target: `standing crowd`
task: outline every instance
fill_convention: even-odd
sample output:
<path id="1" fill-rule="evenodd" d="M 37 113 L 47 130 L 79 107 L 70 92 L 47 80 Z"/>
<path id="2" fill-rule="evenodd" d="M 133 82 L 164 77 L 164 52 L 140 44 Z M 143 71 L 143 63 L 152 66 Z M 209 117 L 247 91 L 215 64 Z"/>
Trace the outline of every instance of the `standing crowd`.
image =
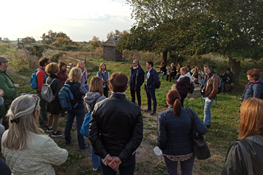
<path id="1" fill-rule="evenodd" d="M 66 145 L 72 144 L 74 140 L 71 136 L 72 125 L 76 117 L 77 138 L 79 149 L 84 150 L 90 146 L 85 141 L 81 131 L 83 127 L 84 122 L 88 121 L 88 137 L 91 143 L 91 153 L 94 172 L 101 168 L 103 175 L 116 175 L 117 171 L 122 175 L 134 175 L 136 160 L 136 151 L 143 139 L 143 122 L 141 110 L 141 88 L 143 84 L 147 97 L 147 108 L 144 112 L 154 116 L 157 111 L 156 89 L 160 88 L 161 83 L 159 77 L 161 73 L 161 80 L 166 74 L 168 82 L 174 79 L 176 89 L 170 90 L 166 93 L 166 100 L 168 108 L 158 114 L 157 146 L 154 150 L 155 154 L 164 157 L 168 175 L 177 175 L 177 163 L 180 162 L 182 175 L 191 175 L 196 155 L 196 151 L 192 133 L 194 128 L 201 136 L 206 134 L 207 130 L 211 127 L 211 106 L 217 95 L 222 91 L 226 91 L 225 84 L 229 85 L 228 91 L 232 91 L 235 86 L 234 76 L 228 67 L 224 75 L 217 75 L 209 64 L 203 65 L 204 71 L 197 65 L 191 71 L 189 66 L 183 66 L 179 63 L 176 69 L 173 62 L 168 70 L 165 64 L 161 63 L 159 73 L 154 69 L 152 60 L 146 62 L 146 73 L 142 68 L 137 59 L 133 60 L 129 78 L 123 72 L 116 72 L 110 75 L 104 62 L 100 64 L 97 76 L 92 77 L 89 85 L 88 80 L 93 73 L 88 73 L 85 67 L 85 63 L 81 61 L 67 74 L 67 66 L 64 62 L 56 63 L 50 63 L 48 58 L 40 58 L 39 67 L 32 75 L 30 83 L 31 87 L 36 90 L 36 94 L 22 94 L 17 97 L 17 91 L 19 87 L 6 73 L 9 60 L 4 57 L 0 56 L 0 126 L 1 152 L 4 157 L 5 161 L 0 158 L 0 174 L 7 175 L 12 174 L 31 175 L 29 174 L 51 175 L 56 174 L 52 165 L 60 165 L 66 161 L 68 156 L 68 151 L 59 147 L 52 138 L 64 136 Z M 222 175 L 261 174 L 263 159 L 262 153 L 263 147 L 263 80 L 260 80 L 260 72 L 256 69 L 247 70 L 247 77 L 249 82 L 245 87 L 240 106 L 240 113 L 239 140 L 233 142 L 227 153 Z M 184 108 L 184 100 L 194 86 L 200 86 L 200 91 L 204 106 L 204 117 L 203 123 L 191 108 Z M 61 117 L 66 115 L 67 119 L 64 131 L 59 131 L 59 121 Z M 127 99 L 125 93 L 129 84 L 131 101 Z M 86 108 L 90 111 L 85 118 Z M 50 138 L 46 133 L 50 133 Z M 90 122 L 88 116 L 91 116 Z"/>

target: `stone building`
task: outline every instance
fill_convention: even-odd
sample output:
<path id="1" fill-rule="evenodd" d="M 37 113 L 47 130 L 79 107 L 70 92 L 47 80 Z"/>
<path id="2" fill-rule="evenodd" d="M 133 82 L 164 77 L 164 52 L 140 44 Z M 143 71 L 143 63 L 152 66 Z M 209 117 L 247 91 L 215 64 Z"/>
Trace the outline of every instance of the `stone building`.
<path id="1" fill-rule="evenodd" d="M 121 60 L 122 58 L 122 52 L 117 50 L 116 47 L 118 45 L 118 41 L 116 36 L 115 38 L 112 37 L 108 39 L 103 45 L 103 58 L 106 60 L 110 61 L 114 61 Z"/>

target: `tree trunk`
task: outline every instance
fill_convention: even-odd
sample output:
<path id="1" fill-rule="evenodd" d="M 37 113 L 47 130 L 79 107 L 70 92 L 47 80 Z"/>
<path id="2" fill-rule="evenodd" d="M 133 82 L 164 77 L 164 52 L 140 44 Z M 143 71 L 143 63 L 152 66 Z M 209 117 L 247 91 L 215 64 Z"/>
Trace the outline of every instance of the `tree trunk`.
<path id="1" fill-rule="evenodd" d="M 166 66 L 167 66 L 167 57 L 168 53 L 169 52 L 165 51 L 163 53 L 163 60 Z"/>
<path id="2" fill-rule="evenodd" d="M 231 57 L 229 57 L 229 65 L 231 70 L 234 75 L 235 79 L 235 84 L 238 84 L 239 82 L 240 65 L 240 61 L 238 61 L 235 59 Z"/>

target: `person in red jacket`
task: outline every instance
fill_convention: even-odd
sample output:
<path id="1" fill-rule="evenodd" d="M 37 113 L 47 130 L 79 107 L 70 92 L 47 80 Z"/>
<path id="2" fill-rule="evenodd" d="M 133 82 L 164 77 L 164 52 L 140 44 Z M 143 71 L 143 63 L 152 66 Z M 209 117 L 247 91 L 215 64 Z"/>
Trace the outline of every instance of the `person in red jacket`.
<path id="1" fill-rule="evenodd" d="M 67 70 L 67 66 L 64 62 L 60 62 L 58 66 L 59 66 L 59 68 L 60 72 L 56 75 L 58 76 L 60 80 L 62 85 L 64 85 L 66 80 L 67 80 L 68 77 L 66 72 Z"/>
<path id="2" fill-rule="evenodd" d="M 40 109 L 41 115 L 41 116 L 39 120 L 40 125 L 47 125 L 47 102 L 41 98 L 41 93 L 42 87 L 45 82 L 47 75 L 45 71 L 45 67 L 49 64 L 49 59 L 44 57 L 43 57 L 39 59 L 39 71 L 37 73 L 38 86 L 37 93 L 40 98 L 40 103 L 41 111 Z"/>

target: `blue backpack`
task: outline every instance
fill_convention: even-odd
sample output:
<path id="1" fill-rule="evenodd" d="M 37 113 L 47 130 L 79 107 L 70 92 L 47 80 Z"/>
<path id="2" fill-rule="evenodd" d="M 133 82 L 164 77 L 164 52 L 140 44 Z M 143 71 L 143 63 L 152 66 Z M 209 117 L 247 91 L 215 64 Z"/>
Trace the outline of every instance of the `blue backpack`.
<path id="1" fill-rule="evenodd" d="M 75 109 L 78 105 L 78 103 L 75 97 L 74 97 L 72 85 L 74 83 L 66 83 L 66 85 L 65 83 L 59 92 L 59 96 L 58 94 L 59 98 L 61 107 L 65 110 L 71 110 Z"/>
<path id="2" fill-rule="evenodd" d="M 90 110 L 88 114 L 86 116 L 82 125 L 80 132 L 83 136 L 88 137 L 89 133 L 89 126 L 91 119 L 91 114 L 96 103 L 96 102 L 100 96 L 98 97 L 97 97 L 91 105 L 92 110 Z"/>
<path id="3" fill-rule="evenodd" d="M 39 70 L 43 70 L 45 72 L 45 76 L 44 81 L 45 83 L 45 81 L 48 76 L 43 68 L 39 68 L 37 69 L 36 69 L 34 73 L 31 75 L 30 84 L 30 85 L 32 89 L 36 89 L 37 91 L 38 87 L 38 84 L 37 73 Z"/>

